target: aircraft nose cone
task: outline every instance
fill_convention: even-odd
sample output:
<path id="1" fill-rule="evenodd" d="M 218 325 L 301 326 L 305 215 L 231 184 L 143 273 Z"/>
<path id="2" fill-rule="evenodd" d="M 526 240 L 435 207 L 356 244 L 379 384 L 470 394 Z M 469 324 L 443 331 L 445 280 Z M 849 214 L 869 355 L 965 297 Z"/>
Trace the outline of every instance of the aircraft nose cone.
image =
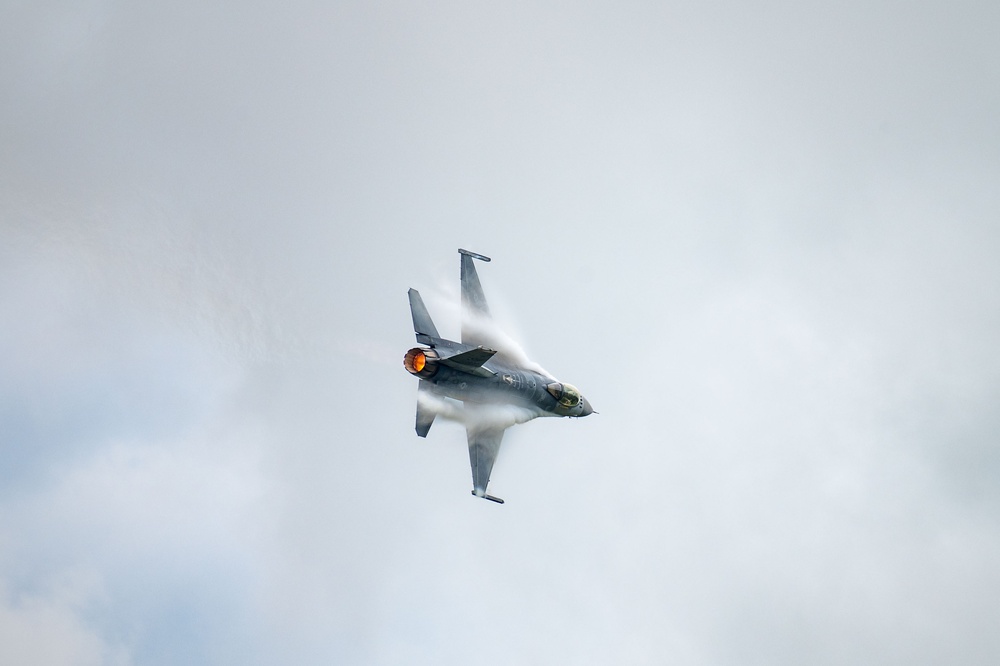
<path id="1" fill-rule="evenodd" d="M 582 400 L 583 404 L 583 408 L 580 416 L 586 416 L 595 413 L 591 405 L 587 399 L 583 398 Z"/>

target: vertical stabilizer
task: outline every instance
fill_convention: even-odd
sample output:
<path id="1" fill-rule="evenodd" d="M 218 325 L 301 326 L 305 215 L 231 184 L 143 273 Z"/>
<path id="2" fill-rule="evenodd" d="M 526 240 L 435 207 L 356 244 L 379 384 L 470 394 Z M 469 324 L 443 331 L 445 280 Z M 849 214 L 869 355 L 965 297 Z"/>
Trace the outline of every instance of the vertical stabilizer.
<path id="1" fill-rule="evenodd" d="M 411 288 L 408 292 L 410 306 L 414 329 L 419 341 L 419 335 L 425 335 L 434 338 L 440 337 L 428 311 L 418 291 Z"/>

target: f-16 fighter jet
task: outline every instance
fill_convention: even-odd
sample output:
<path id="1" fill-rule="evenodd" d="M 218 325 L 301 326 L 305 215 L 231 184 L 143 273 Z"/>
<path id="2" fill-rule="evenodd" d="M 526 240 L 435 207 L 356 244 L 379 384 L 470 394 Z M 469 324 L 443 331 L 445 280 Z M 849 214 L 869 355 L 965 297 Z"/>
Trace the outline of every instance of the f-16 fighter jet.
<path id="1" fill-rule="evenodd" d="M 559 381 L 512 349 L 505 349 L 504 339 L 493 323 L 473 260 L 489 262 L 490 258 L 459 248 L 461 256 L 462 321 L 461 342 L 444 339 L 439 334 L 418 291 L 409 288 L 409 301 L 417 343 L 426 346 L 409 349 L 404 358 L 404 368 L 419 379 L 416 415 L 416 431 L 419 437 L 426 437 L 437 414 L 452 412 L 466 425 L 473 484 L 472 494 L 502 504 L 503 500 L 485 493 L 506 427 L 542 416 L 582 417 L 595 413 L 590 404 L 574 386 Z M 461 409 L 446 399 L 462 401 Z"/>

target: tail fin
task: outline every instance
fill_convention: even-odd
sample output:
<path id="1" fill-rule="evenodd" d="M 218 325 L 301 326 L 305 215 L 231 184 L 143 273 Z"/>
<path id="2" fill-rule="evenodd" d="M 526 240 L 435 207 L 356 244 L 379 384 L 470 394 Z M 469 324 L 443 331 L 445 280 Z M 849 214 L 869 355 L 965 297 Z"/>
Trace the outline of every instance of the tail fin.
<path id="1" fill-rule="evenodd" d="M 410 306 L 414 329 L 419 342 L 421 335 L 428 336 L 434 338 L 440 337 L 431 317 L 418 291 L 411 288 L 408 292 Z"/>
<path id="2" fill-rule="evenodd" d="M 418 436 L 426 438 L 435 418 L 436 414 L 425 406 L 422 402 L 419 393 L 431 390 L 428 384 L 421 380 L 418 385 L 418 395 L 416 411 L 415 429 Z"/>

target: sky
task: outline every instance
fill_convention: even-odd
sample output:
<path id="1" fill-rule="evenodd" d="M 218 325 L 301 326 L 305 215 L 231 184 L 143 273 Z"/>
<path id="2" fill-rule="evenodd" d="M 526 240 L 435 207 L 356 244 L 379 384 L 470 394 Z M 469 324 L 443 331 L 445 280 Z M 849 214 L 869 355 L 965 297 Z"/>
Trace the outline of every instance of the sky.
<path id="1" fill-rule="evenodd" d="M 1000 353 L 1000 40 L 1000 4 L 965 0 L 915 3 L 446 2 L 134 3 L 6 0 L 0 9 L 0 663 L 59 665 L 276 664 L 995 664 L 1000 658 Z M 585 419 L 542 419 L 508 430 L 489 487 L 506 505 L 474 500 L 464 433 L 458 424 L 437 422 L 425 441 L 413 433 L 416 382 L 401 365 L 413 341 L 406 289 L 420 289 L 442 335 L 458 336 L 459 246 L 493 257 L 478 270 L 497 322 L 551 373 L 579 387 L 600 413 Z"/>

